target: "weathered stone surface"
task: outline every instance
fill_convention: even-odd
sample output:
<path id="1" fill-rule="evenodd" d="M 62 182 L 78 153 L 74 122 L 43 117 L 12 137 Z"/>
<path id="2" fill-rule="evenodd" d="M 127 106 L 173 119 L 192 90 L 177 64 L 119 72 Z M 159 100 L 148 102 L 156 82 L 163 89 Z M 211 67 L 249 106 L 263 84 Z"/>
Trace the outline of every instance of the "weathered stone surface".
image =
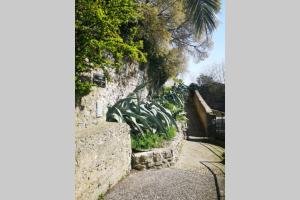
<path id="1" fill-rule="evenodd" d="M 175 163 L 178 158 L 179 152 L 181 148 L 185 130 L 181 124 L 179 124 L 179 131 L 175 137 L 174 136 L 173 140 L 167 143 L 166 147 L 154 149 L 148 152 L 145 152 L 133 153 L 132 158 L 132 168 L 140 170 L 143 169 L 150 169 L 152 168 L 159 169 L 163 167 L 170 167 L 170 166 L 175 164 Z M 143 168 L 140 166 L 144 166 Z"/>
<path id="2" fill-rule="evenodd" d="M 173 162 L 172 160 L 170 163 L 170 166 L 174 166 L 175 164 L 174 160 Z"/>
<path id="3" fill-rule="evenodd" d="M 153 162 L 148 162 L 147 164 L 147 168 L 149 168 L 153 167 L 155 163 Z"/>
<path id="4" fill-rule="evenodd" d="M 171 158 L 172 157 L 172 153 L 171 150 L 168 150 L 163 153 L 165 159 L 166 158 L 167 160 L 167 158 Z"/>
<path id="5" fill-rule="evenodd" d="M 153 158 L 154 162 L 158 162 L 161 161 L 161 154 L 159 153 L 154 153 Z"/>
<path id="6" fill-rule="evenodd" d="M 125 65 L 122 72 L 117 73 L 113 70 L 108 70 L 111 77 L 111 82 L 108 82 L 105 88 L 97 87 L 93 87 L 91 93 L 81 99 L 81 105 L 75 108 L 76 120 L 76 127 L 80 129 L 82 128 L 86 128 L 92 125 L 95 125 L 102 121 L 106 121 L 106 115 L 109 105 L 115 104 L 119 100 L 126 97 L 130 93 L 144 80 L 144 72 L 138 70 L 138 65 L 133 65 L 129 66 Z M 97 100 L 99 103 L 99 109 L 102 116 L 96 117 L 96 104 Z M 141 95 L 143 99 L 146 95 L 148 90 L 144 90 Z M 92 71 L 90 75 L 92 78 L 92 73 L 96 73 Z"/>
<path id="7" fill-rule="evenodd" d="M 159 166 L 163 164 L 162 161 L 157 161 L 159 162 L 155 162 L 155 166 Z"/>
<path id="8" fill-rule="evenodd" d="M 140 170 L 142 170 L 146 168 L 145 165 L 139 164 L 138 163 L 135 167 L 135 169 Z"/>
<path id="9" fill-rule="evenodd" d="M 75 194 L 76 200 L 97 200 L 99 195 L 106 192 L 109 188 L 115 184 L 131 170 L 131 142 L 129 132 L 129 128 L 128 124 L 103 122 L 96 126 L 92 126 L 89 128 L 77 131 L 75 138 L 76 147 L 75 158 L 76 162 L 75 169 Z"/>
<path id="10" fill-rule="evenodd" d="M 141 157 L 140 155 L 139 162 L 141 163 L 145 163 L 147 159 L 148 158 L 144 155 L 142 155 Z"/>

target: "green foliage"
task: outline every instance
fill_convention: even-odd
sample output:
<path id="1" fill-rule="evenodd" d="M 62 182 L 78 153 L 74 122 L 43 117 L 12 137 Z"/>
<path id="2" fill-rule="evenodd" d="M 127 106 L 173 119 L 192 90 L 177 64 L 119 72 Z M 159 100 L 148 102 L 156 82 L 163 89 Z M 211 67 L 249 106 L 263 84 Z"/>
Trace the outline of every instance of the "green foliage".
<path id="1" fill-rule="evenodd" d="M 178 108 L 183 108 L 184 106 L 184 102 L 188 94 L 188 87 L 186 86 L 182 83 L 177 83 L 171 87 L 169 87 L 163 88 L 163 94 L 157 97 L 161 103 L 165 106 L 166 106 L 172 110 L 173 110 L 172 106 L 176 106 Z"/>
<path id="2" fill-rule="evenodd" d="M 140 136 L 135 135 L 131 135 L 131 139 L 132 149 L 137 150 L 148 150 L 154 148 L 161 147 L 164 139 L 162 135 L 158 134 L 154 134 L 149 132 L 146 132 L 146 133 Z"/>
<path id="3" fill-rule="evenodd" d="M 149 54 L 149 60 L 148 65 L 149 63 L 148 71 L 147 71 L 150 78 L 151 82 L 152 83 L 151 88 L 155 91 L 161 88 L 164 83 L 170 78 L 175 77 L 179 73 L 184 71 L 186 66 L 186 61 L 182 51 L 178 48 L 174 48 L 170 50 L 169 51 L 157 54 Z"/>
<path id="4" fill-rule="evenodd" d="M 184 84 L 182 79 L 175 77 L 174 76 L 173 81 L 177 84 Z"/>
<path id="5" fill-rule="evenodd" d="M 148 56 L 148 62 L 146 66 L 148 75 L 151 81 L 151 87 L 154 91 L 159 89 L 168 79 L 174 77 L 179 73 L 185 70 L 186 64 L 186 53 L 190 54 L 198 61 L 205 59 L 208 55 L 206 54 L 211 44 L 211 39 L 209 35 L 216 27 L 216 13 L 218 13 L 220 8 L 220 0 L 156 0 L 154 1 L 146 1 L 149 3 L 142 3 L 140 11 L 143 16 L 140 22 L 140 36 L 144 42 L 144 50 Z"/>
<path id="6" fill-rule="evenodd" d="M 108 79 L 110 78 L 107 72 L 109 68 L 113 68 L 118 69 L 126 63 L 130 63 L 137 62 L 145 65 L 140 65 L 142 69 L 146 69 L 150 80 L 149 85 L 152 93 L 160 88 L 170 78 L 174 77 L 179 73 L 184 71 L 186 66 L 186 52 L 200 60 L 207 57 L 207 50 L 210 45 L 210 38 L 203 39 L 202 34 L 213 31 L 216 25 L 215 15 L 219 10 L 221 0 L 163 0 L 145 1 L 125 0 L 75 0 L 75 84 L 76 100 L 89 93 L 93 84 L 89 78 L 88 73 L 97 68 L 101 68 Z"/>
<path id="7" fill-rule="evenodd" d="M 143 15 L 141 22 L 141 29 L 140 34 L 143 39 L 144 43 L 144 50 L 148 56 L 147 70 L 148 76 L 151 81 L 150 88 L 152 88 L 154 91 L 160 88 L 169 78 L 174 77 L 180 72 L 184 71 L 186 63 L 184 55 L 182 49 L 175 47 L 169 48 L 171 47 L 172 35 L 171 29 L 175 29 L 183 23 L 185 19 L 185 15 L 182 0 L 177 1 L 169 0 L 160 0 L 150 3 L 142 4 L 141 8 L 141 12 Z"/>
<path id="8" fill-rule="evenodd" d="M 216 13 L 218 13 L 220 9 L 221 5 L 221 1 L 219 0 L 186 0 L 186 3 L 188 12 L 188 17 L 190 18 L 193 25 L 195 29 L 197 35 L 201 35 L 203 32 L 208 34 L 209 33 L 213 32 L 216 28 L 217 22 Z"/>
<path id="9" fill-rule="evenodd" d="M 182 84 L 175 85 L 169 88 L 165 88 L 162 95 L 142 100 L 140 99 L 139 92 L 145 87 L 146 83 L 144 83 L 136 88 L 128 97 L 120 100 L 114 105 L 108 108 L 108 111 L 106 117 L 107 121 L 116 122 L 126 122 L 131 128 L 132 144 L 132 148 L 137 150 L 140 149 L 148 149 L 158 147 L 161 145 L 163 140 L 169 140 L 175 136 L 177 128 L 176 119 L 180 121 L 185 121 L 186 119 L 184 109 L 184 102 L 188 88 Z"/>
<path id="10" fill-rule="evenodd" d="M 151 81 L 149 86 L 155 90 L 159 89 L 168 79 L 175 76 L 180 72 L 182 72 L 185 68 L 186 63 L 185 61 L 185 57 L 181 49 L 175 47 L 171 47 L 172 39 L 172 34 L 171 29 L 175 29 L 183 23 L 185 19 L 184 9 L 182 0 L 177 1 L 169 0 L 158 0 L 146 4 L 142 4 L 141 9 L 141 13 L 143 13 L 143 18 L 141 21 L 141 29 L 140 34 L 143 39 L 144 43 L 144 49 L 148 56 L 147 70 L 148 76 Z"/>
<path id="11" fill-rule="evenodd" d="M 212 76 L 202 74 L 197 77 L 197 81 L 198 85 L 196 84 L 191 84 L 190 87 L 191 89 L 199 91 L 201 95 L 210 107 L 217 110 L 225 112 L 225 84 L 217 82 Z"/>
<path id="12" fill-rule="evenodd" d="M 216 82 L 213 77 L 208 75 L 202 74 L 200 74 L 196 79 L 199 86 L 204 85 L 211 85 L 215 83 Z"/>
<path id="13" fill-rule="evenodd" d="M 149 149 L 162 147 L 163 141 L 166 140 L 170 140 L 176 136 L 176 128 L 173 126 L 167 128 L 165 133 L 156 133 L 146 132 L 140 136 L 132 134 L 131 137 L 131 141 L 132 149 L 137 150 L 149 150 Z"/>
<path id="14" fill-rule="evenodd" d="M 172 114 L 169 110 L 165 108 L 157 101 L 148 99 L 141 101 L 138 91 L 143 88 L 146 84 L 142 84 L 126 98 L 119 100 L 116 104 L 109 108 L 106 117 L 107 121 L 124 122 L 130 125 L 132 133 L 137 135 L 141 135 L 147 132 L 155 133 L 159 132 L 160 133 L 165 133 L 168 127 L 177 126 Z"/>
<path id="15" fill-rule="evenodd" d="M 176 121 L 185 122 L 187 122 L 188 118 L 186 117 L 186 113 L 184 112 L 185 113 L 178 114 L 176 117 Z"/>
<path id="16" fill-rule="evenodd" d="M 104 200 L 104 195 L 101 193 L 98 198 L 98 200 Z"/>
<path id="17" fill-rule="evenodd" d="M 167 130 L 166 135 L 165 133 L 164 137 L 166 140 L 170 140 L 176 136 L 176 128 L 174 127 L 169 127 Z"/>
<path id="18" fill-rule="evenodd" d="M 185 100 L 189 94 L 188 87 L 183 84 L 183 82 L 178 79 L 174 86 L 170 87 L 164 87 L 163 90 L 163 94 L 158 98 L 164 107 L 170 110 L 174 119 L 177 121 L 186 122 L 187 120 L 186 113 L 184 110 L 184 104 Z"/>
<path id="19" fill-rule="evenodd" d="M 138 4 L 133 0 L 108 0 L 104 1 L 98 0 L 76 0 L 75 5 L 75 14 L 76 18 L 75 23 L 75 83 L 76 97 L 78 98 L 89 93 L 90 89 L 93 84 L 85 77 L 85 73 L 89 72 L 96 68 L 101 68 L 105 71 L 110 67 L 118 68 L 127 62 L 146 62 L 145 54 L 142 51 L 143 45 L 143 41 L 137 38 L 138 25 L 138 21 L 141 17 L 137 10 L 138 10 Z"/>

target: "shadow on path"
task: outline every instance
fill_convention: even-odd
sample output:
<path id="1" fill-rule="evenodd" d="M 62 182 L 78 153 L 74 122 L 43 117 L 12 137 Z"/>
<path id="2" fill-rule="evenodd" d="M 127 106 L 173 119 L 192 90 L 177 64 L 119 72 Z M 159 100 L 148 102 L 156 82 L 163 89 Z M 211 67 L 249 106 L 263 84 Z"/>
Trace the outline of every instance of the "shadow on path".
<path id="1" fill-rule="evenodd" d="M 221 196 L 218 182 L 217 176 L 211 168 L 205 164 L 203 163 L 205 162 L 201 161 L 199 162 L 206 167 L 211 173 L 213 175 L 216 189 L 217 199 L 220 200 L 222 199 L 220 198 L 225 196 Z"/>

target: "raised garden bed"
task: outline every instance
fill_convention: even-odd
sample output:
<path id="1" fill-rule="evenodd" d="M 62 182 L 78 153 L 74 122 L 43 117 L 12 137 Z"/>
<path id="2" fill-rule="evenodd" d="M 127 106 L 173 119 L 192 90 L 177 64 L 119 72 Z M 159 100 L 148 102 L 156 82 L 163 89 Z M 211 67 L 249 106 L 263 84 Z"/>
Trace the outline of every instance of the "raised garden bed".
<path id="1" fill-rule="evenodd" d="M 132 155 L 132 168 L 137 170 L 152 169 L 159 169 L 165 167 L 169 167 L 175 164 L 178 159 L 178 156 L 182 145 L 182 141 L 183 141 L 186 129 L 186 126 L 183 124 L 178 124 L 178 129 L 179 129 L 176 135 L 172 140 L 165 142 L 164 147 L 162 148 L 155 148 L 151 150 L 148 151 L 144 150 L 140 150 L 140 152 L 133 152 Z"/>

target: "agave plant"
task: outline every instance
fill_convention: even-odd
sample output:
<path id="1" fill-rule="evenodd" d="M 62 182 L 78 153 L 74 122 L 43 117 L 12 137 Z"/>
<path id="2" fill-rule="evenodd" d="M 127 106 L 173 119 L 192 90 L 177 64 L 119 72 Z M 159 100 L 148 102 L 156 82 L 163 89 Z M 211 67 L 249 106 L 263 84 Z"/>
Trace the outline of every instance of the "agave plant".
<path id="1" fill-rule="evenodd" d="M 173 118 L 185 118 L 186 113 L 184 111 L 184 103 L 186 99 L 188 92 L 188 87 L 183 84 L 184 83 L 178 83 L 180 84 L 176 84 L 169 89 L 166 89 L 161 96 L 157 97 L 157 101 L 158 101 L 165 107 L 171 111 L 172 113 Z"/>
<path id="2" fill-rule="evenodd" d="M 177 128 L 177 124 L 172 115 L 171 111 L 161 105 L 161 103 L 155 100 L 145 99 L 147 100 L 141 100 L 139 95 L 139 91 L 146 85 L 142 84 L 135 89 L 127 98 L 122 99 L 115 104 L 111 107 L 109 107 L 106 118 L 107 118 L 107 121 L 116 122 L 125 122 L 130 125 L 132 132 L 133 133 L 138 135 L 143 134 L 147 132 L 156 133 L 166 133 L 167 128 L 174 126 Z"/>

